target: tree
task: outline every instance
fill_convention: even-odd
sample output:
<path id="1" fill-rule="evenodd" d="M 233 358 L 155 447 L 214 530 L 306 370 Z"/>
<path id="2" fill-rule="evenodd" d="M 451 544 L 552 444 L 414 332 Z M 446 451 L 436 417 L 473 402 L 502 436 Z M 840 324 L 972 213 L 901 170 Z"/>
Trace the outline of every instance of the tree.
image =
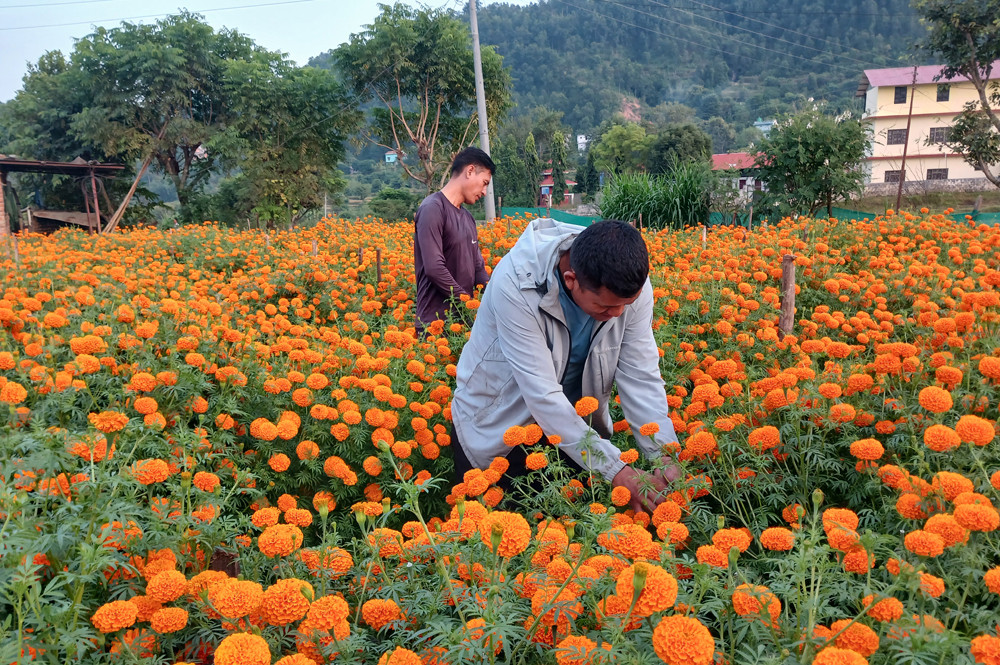
<path id="1" fill-rule="evenodd" d="M 593 151 L 588 151 L 586 158 L 581 164 L 577 171 L 577 180 L 576 191 L 584 194 L 585 200 L 592 198 L 599 188 L 600 178 L 595 165 L 595 159 Z"/>
<path id="2" fill-rule="evenodd" d="M 71 63 L 82 75 L 81 84 L 88 93 L 87 106 L 74 115 L 70 124 L 77 137 L 99 147 L 108 155 L 125 161 L 144 160 L 145 165 L 151 162 L 172 181 L 182 209 L 207 181 L 218 155 L 207 147 L 239 108 L 226 93 L 225 78 L 229 62 L 250 60 L 263 52 L 248 38 L 231 30 L 216 32 L 196 14 L 182 12 L 147 25 L 124 23 L 119 28 L 101 28 L 76 43 Z"/>
<path id="3" fill-rule="evenodd" d="M 595 161 L 598 168 L 614 173 L 621 173 L 642 170 L 645 164 L 649 147 L 649 138 L 644 127 L 636 123 L 616 124 L 602 134 L 599 140 L 591 149 L 595 154 Z"/>
<path id="4" fill-rule="evenodd" d="M 701 124 L 701 129 L 711 138 L 710 153 L 729 153 L 734 144 L 736 139 L 736 133 L 732 126 L 721 117 L 715 116 L 706 121 Z"/>
<path id="5" fill-rule="evenodd" d="M 394 150 L 405 156 L 400 163 L 409 176 L 424 185 L 428 192 L 443 184 L 453 157 L 476 138 L 478 129 L 471 37 L 465 24 L 447 13 L 424 8 L 418 10 L 398 2 L 394 5 L 380 5 L 381 14 L 363 32 L 352 35 L 350 41 L 334 51 L 334 57 L 341 74 L 357 94 L 377 100 L 366 134 L 368 139 L 387 149 Z M 488 115 L 492 130 L 510 105 L 510 75 L 504 70 L 501 57 L 490 47 L 484 46 L 481 54 Z"/>
<path id="6" fill-rule="evenodd" d="M 345 156 L 344 142 L 360 127 L 361 114 L 332 72 L 309 67 L 295 68 L 286 59 L 264 54 L 253 61 L 231 63 L 227 71 L 225 91 L 230 99 L 239 100 L 239 113 L 235 114 L 225 132 L 214 141 L 226 157 L 229 164 L 238 167 L 250 184 L 247 190 L 253 214 L 271 225 L 278 219 L 287 218 L 291 225 L 306 210 L 321 205 L 324 193 L 344 190 L 345 182 L 337 166 Z"/>
<path id="7" fill-rule="evenodd" d="M 525 139 L 524 149 L 526 173 L 525 187 L 526 185 L 525 198 L 531 201 L 529 205 L 533 206 L 537 204 L 539 199 L 539 185 L 542 175 L 542 167 L 541 162 L 533 135 L 530 132 Z"/>
<path id="8" fill-rule="evenodd" d="M 566 170 L 566 136 L 560 132 L 556 132 L 553 136 L 550 154 L 551 154 L 551 161 L 553 184 L 551 201 L 557 205 L 563 202 L 567 189 L 567 185 L 565 176 Z"/>
<path id="9" fill-rule="evenodd" d="M 978 99 L 968 103 L 952 125 L 948 142 L 949 147 L 962 154 L 966 162 L 982 172 L 987 179 L 1000 188 L 1000 97 L 1000 88 L 996 81 L 991 82 L 994 64 L 1000 56 L 1000 0 L 917 0 L 913 5 L 930 30 L 921 48 L 942 58 L 945 64 L 940 76 L 948 78 L 960 74 L 969 80 L 975 88 Z"/>
<path id="10" fill-rule="evenodd" d="M 499 141 L 493 146 L 492 156 L 497 168 L 493 181 L 495 194 L 508 206 L 534 206 L 534 201 L 524 196 L 525 184 L 528 178 L 527 173 L 527 167 L 525 161 L 519 153 L 517 146 L 512 144 L 509 139 Z"/>
<path id="11" fill-rule="evenodd" d="M 801 212 L 811 215 L 822 205 L 826 205 L 828 215 L 832 215 L 833 201 L 862 190 L 864 179 L 861 164 L 871 142 L 870 130 L 858 120 L 846 115 L 834 117 L 825 114 L 819 105 L 775 123 L 768 138 L 761 142 L 755 165 L 767 189 L 764 199 L 765 206 L 772 208 L 779 214 Z"/>
<path id="12" fill-rule="evenodd" d="M 651 173 L 658 174 L 667 173 L 682 163 L 691 162 L 707 162 L 710 157 L 712 149 L 712 142 L 711 137 L 692 123 L 669 125 L 662 130 L 652 139 L 649 151 L 648 167 Z"/>

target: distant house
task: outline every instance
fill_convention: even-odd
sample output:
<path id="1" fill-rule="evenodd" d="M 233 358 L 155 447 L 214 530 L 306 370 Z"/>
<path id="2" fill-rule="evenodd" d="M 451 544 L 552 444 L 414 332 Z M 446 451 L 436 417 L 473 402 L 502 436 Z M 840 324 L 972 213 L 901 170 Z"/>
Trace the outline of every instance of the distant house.
<path id="1" fill-rule="evenodd" d="M 398 152 L 393 150 L 387 151 L 384 155 L 384 160 L 386 164 L 396 164 L 398 161 Z"/>
<path id="2" fill-rule="evenodd" d="M 764 120 L 760 116 L 753 124 L 754 127 L 760 130 L 763 134 L 766 139 L 769 135 L 769 134 L 775 123 L 775 120 Z"/>
<path id="3" fill-rule="evenodd" d="M 733 171 L 738 173 L 732 180 L 733 186 L 739 191 L 741 195 L 748 199 L 752 196 L 752 191 L 763 191 L 763 183 L 756 177 L 755 156 L 745 152 L 712 154 L 712 171 Z"/>
<path id="4" fill-rule="evenodd" d="M 549 199 L 553 192 L 554 180 L 552 174 L 552 169 L 545 169 L 542 173 L 543 177 L 539 185 L 539 197 L 538 202 L 540 206 L 545 206 L 549 204 Z M 575 203 L 575 193 L 568 191 L 574 187 L 578 182 L 572 180 L 567 177 L 566 180 L 567 191 L 564 196 L 564 202 Z"/>
<path id="5" fill-rule="evenodd" d="M 981 172 L 965 162 L 961 155 L 946 146 L 951 126 L 966 104 L 978 100 L 978 94 L 971 82 L 963 76 L 938 78 L 944 68 L 940 65 L 865 70 L 856 95 L 865 98 L 865 117 L 873 131 L 873 144 L 864 163 L 867 179 L 866 193 L 880 195 L 896 191 L 902 175 L 904 146 L 906 151 L 905 181 L 926 191 L 938 190 L 969 191 L 993 188 Z M 1000 61 L 993 63 L 994 83 L 1000 82 Z"/>
<path id="6" fill-rule="evenodd" d="M 577 144 L 577 148 L 578 152 L 585 152 L 589 143 L 589 137 L 583 134 L 579 134 L 576 138 Z"/>

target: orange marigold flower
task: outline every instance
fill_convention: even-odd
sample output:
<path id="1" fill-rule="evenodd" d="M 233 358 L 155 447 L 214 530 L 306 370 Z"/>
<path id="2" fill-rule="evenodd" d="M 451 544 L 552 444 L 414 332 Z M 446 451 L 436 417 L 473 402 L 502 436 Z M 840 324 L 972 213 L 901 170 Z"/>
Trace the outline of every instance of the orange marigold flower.
<path id="1" fill-rule="evenodd" d="M 867 658 L 874 654 L 879 646 L 879 637 L 869 626 L 856 622 L 852 622 L 849 618 L 834 622 L 829 628 L 834 635 L 839 634 L 835 639 L 836 646 L 842 649 L 849 649 Z"/>
<path id="2" fill-rule="evenodd" d="M 949 391 L 937 386 L 928 386 L 920 390 L 918 397 L 918 401 L 921 407 L 933 413 L 943 413 L 949 410 L 953 407 L 953 400 Z"/>
<path id="3" fill-rule="evenodd" d="M 826 382 L 819 385 L 818 391 L 825 399 L 835 399 L 841 396 L 843 391 L 838 384 Z"/>
<path id="4" fill-rule="evenodd" d="M 633 449 L 626 450 L 620 453 L 619 458 L 623 463 L 628 464 L 632 464 L 638 460 L 639 456 L 639 451 L 633 448 Z"/>
<path id="5" fill-rule="evenodd" d="M 864 597 L 862 604 L 866 609 L 867 615 L 880 622 L 885 623 L 889 623 L 897 621 L 902 616 L 904 608 L 902 603 L 897 599 L 893 597 L 888 597 L 875 601 L 875 595 L 869 595 Z"/>
<path id="6" fill-rule="evenodd" d="M 575 407 L 576 413 L 581 417 L 587 417 L 596 411 L 599 406 L 599 402 L 595 397 L 589 396 L 582 397 L 576 402 Z"/>
<path id="7" fill-rule="evenodd" d="M 169 466 L 164 460 L 156 458 L 138 460 L 131 467 L 131 472 L 134 478 L 143 485 L 148 485 L 164 481 L 170 476 Z"/>
<path id="8" fill-rule="evenodd" d="M 920 585 L 922 590 L 933 598 L 936 598 L 943 594 L 945 590 L 945 584 L 944 580 L 928 573 L 923 572 L 919 572 L 919 574 L 921 581 Z"/>
<path id="9" fill-rule="evenodd" d="M 787 551 L 791 550 L 794 544 L 794 535 L 792 531 L 786 528 L 780 527 L 771 527 L 762 532 L 760 538 L 760 543 L 765 549 L 773 551 Z"/>
<path id="10" fill-rule="evenodd" d="M 280 579 L 263 592 L 260 607 L 261 615 L 266 622 L 275 626 L 284 626 L 302 619 L 310 609 L 310 600 L 314 595 L 313 587 L 307 582 L 294 578 Z"/>
<path id="11" fill-rule="evenodd" d="M 99 430 L 106 434 L 109 433 L 119 431 L 127 425 L 129 418 L 124 414 L 112 411 L 103 411 L 99 413 L 92 413 L 88 414 L 88 420 Z"/>
<path id="12" fill-rule="evenodd" d="M 984 575 L 984 582 L 991 593 L 1000 594 L 1000 565 L 987 571 Z"/>
<path id="13" fill-rule="evenodd" d="M 322 630 L 330 630 L 341 622 L 346 620 L 350 612 L 348 604 L 341 596 L 333 595 L 328 595 L 315 600 L 309 607 L 306 617 L 310 624 Z"/>
<path id="14" fill-rule="evenodd" d="M 489 546 L 498 556 L 507 557 L 515 556 L 523 552 L 531 541 L 531 527 L 521 514 L 511 512 L 497 511 L 488 514 L 479 520 L 478 527 L 482 542 Z M 495 539 L 499 543 L 494 545 Z M 495 534 L 499 534 L 498 538 Z"/>
<path id="15" fill-rule="evenodd" d="M 257 611 L 260 606 L 263 596 L 263 589 L 259 583 L 231 578 L 210 587 L 208 597 L 214 608 L 218 613 L 227 618 L 234 619 L 246 616 Z"/>
<path id="16" fill-rule="evenodd" d="M 503 439 L 506 446 L 513 447 L 525 443 L 526 439 L 526 435 L 525 428 L 521 426 L 511 426 L 504 432 Z"/>
<path id="17" fill-rule="evenodd" d="M 757 450 L 762 451 L 776 447 L 780 442 L 780 435 L 778 429 L 773 426 L 765 426 L 754 429 L 749 436 L 749 445 Z"/>
<path id="18" fill-rule="evenodd" d="M 974 415 L 964 415 L 958 421 L 955 426 L 955 430 L 959 437 L 964 442 L 971 443 L 978 446 L 985 446 L 993 441 L 996 435 L 994 425 L 989 421 Z"/>
<path id="19" fill-rule="evenodd" d="M 715 546 L 727 554 L 732 547 L 737 547 L 741 553 L 746 551 L 753 542 L 753 538 L 745 529 L 725 528 L 717 531 L 712 537 L 712 541 Z"/>
<path id="20" fill-rule="evenodd" d="M 151 578 L 147 584 L 146 593 L 149 597 L 159 602 L 164 603 L 170 602 L 175 600 L 184 594 L 188 588 L 188 581 L 184 574 L 175 570 L 164 570 Z"/>
<path id="21" fill-rule="evenodd" d="M 143 415 L 148 415 L 156 412 L 158 408 L 158 403 L 154 398 L 146 396 L 136 398 L 133 406 L 137 412 Z"/>
<path id="22" fill-rule="evenodd" d="M 659 566 L 644 562 L 636 562 L 623 570 L 616 579 L 616 594 L 631 606 L 636 593 L 639 597 L 635 601 L 633 610 L 636 616 L 647 616 L 673 607 L 676 601 L 678 590 L 678 583 L 672 575 Z"/>
<path id="23" fill-rule="evenodd" d="M 382 655 L 378 661 L 377 665 L 422 665 L 423 662 L 418 654 L 410 650 L 403 647 L 397 647 L 391 652 L 387 652 Z"/>
<path id="24" fill-rule="evenodd" d="M 539 452 L 535 452 L 526 456 L 525 461 L 525 467 L 530 470 L 536 470 L 544 468 L 547 464 L 548 461 L 545 453 Z"/>
<path id="25" fill-rule="evenodd" d="M 642 425 L 639 429 L 639 434 L 643 436 L 652 437 L 660 431 L 660 427 L 658 423 L 652 422 Z"/>
<path id="26" fill-rule="evenodd" d="M 290 467 L 290 458 L 283 453 L 276 453 L 271 456 L 268 461 L 268 465 L 276 472 L 284 472 Z"/>
<path id="27" fill-rule="evenodd" d="M 631 493 L 627 488 L 619 486 L 614 488 L 611 493 L 611 502 L 616 506 L 624 506 L 631 500 Z"/>
<path id="28" fill-rule="evenodd" d="M 850 446 L 850 451 L 851 455 L 861 460 L 875 461 L 881 458 L 884 453 L 884 447 L 877 439 L 868 438 L 854 441 Z"/>
<path id="29" fill-rule="evenodd" d="M 728 552 L 721 549 L 713 545 L 704 545 L 697 548 L 696 553 L 696 558 L 699 563 L 706 564 L 718 568 L 724 569 L 728 568 L 729 563 L 728 558 Z"/>
<path id="30" fill-rule="evenodd" d="M 302 531 L 298 526 L 287 524 L 276 524 L 267 527 L 258 538 L 258 546 L 261 552 L 270 557 L 288 556 L 302 545 L 303 537 Z"/>
<path id="31" fill-rule="evenodd" d="M 933 424 L 926 429 L 924 433 L 924 442 L 927 447 L 937 452 L 945 452 L 957 447 L 961 444 L 961 440 L 959 436 L 953 429 L 941 424 Z"/>
<path id="32" fill-rule="evenodd" d="M 302 440 L 296 447 L 296 454 L 299 460 L 303 460 L 315 459 L 319 456 L 320 452 L 319 446 L 314 441 L 308 440 Z"/>
<path id="33" fill-rule="evenodd" d="M 969 531 L 956 521 L 953 515 L 946 513 L 938 513 L 931 516 L 924 525 L 924 530 L 941 536 L 944 541 L 944 547 L 949 548 L 957 545 L 966 543 L 968 541 Z"/>
<path id="34" fill-rule="evenodd" d="M 945 544 L 944 539 L 938 534 L 921 530 L 916 530 L 907 534 L 904 538 L 904 546 L 911 552 L 920 556 L 936 557 L 943 553 Z"/>
<path id="35" fill-rule="evenodd" d="M 868 660 L 863 656 L 852 650 L 832 646 L 828 646 L 817 653 L 812 662 L 815 665 L 868 665 Z"/>
<path id="36" fill-rule="evenodd" d="M 1000 527 L 1000 513 L 990 505 L 969 503 L 956 506 L 954 510 L 954 519 L 962 526 L 970 531 L 991 532 Z"/>
<path id="37" fill-rule="evenodd" d="M 557 665 L 591 665 L 597 661 L 594 657 L 598 647 L 597 643 L 584 636 L 570 635 L 559 642 L 554 651 Z"/>
<path id="38" fill-rule="evenodd" d="M 979 371 L 982 375 L 995 381 L 1000 381 L 1000 357 L 992 356 L 984 356 L 980 361 L 978 367 Z"/>
<path id="39" fill-rule="evenodd" d="M 845 571 L 857 574 L 865 574 L 869 572 L 874 565 L 875 561 L 874 556 L 870 554 L 861 546 L 854 546 L 846 552 L 842 563 Z"/>
<path id="40" fill-rule="evenodd" d="M 194 474 L 193 479 L 193 485 L 202 491 L 209 493 L 213 493 L 216 488 L 220 486 L 221 482 L 218 476 L 214 473 L 199 471 Z"/>
<path id="41" fill-rule="evenodd" d="M 839 403 L 831 406 L 829 410 L 829 419 L 835 423 L 845 423 L 853 421 L 856 417 L 856 410 L 852 405 L 844 403 Z"/>
<path id="42" fill-rule="evenodd" d="M 262 637 L 249 633 L 236 633 L 228 636 L 221 641 L 215 651 L 214 658 L 216 665 L 271 665 L 271 654 L 267 641 Z"/>
<path id="43" fill-rule="evenodd" d="M 714 662 L 715 648 L 715 641 L 708 629 L 696 618 L 679 615 L 662 617 L 653 631 L 652 640 L 655 653 L 668 665 L 710 665 Z"/>
<path id="44" fill-rule="evenodd" d="M 136 605 L 127 601 L 111 601 L 98 608 L 92 616 L 91 620 L 97 630 L 103 633 L 115 632 L 133 625 L 138 615 L 138 609 Z"/>
<path id="45" fill-rule="evenodd" d="M 188 613 L 185 609 L 177 607 L 167 607 L 159 610 L 154 613 L 150 620 L 151 626 L 154 631 L 161 634 L 165 634 L 175 632 L 182 629 L 187 625 L 188 617 Z"/>
<path id="46" fill-rule="evenodd" d="M 362 605 L 361 612 L 363 621 L 372 628 L 378 630 L 387 625 L 393 622 L 401 620 L 403 616 L 402 612 L 398 605 L 391 599 L 372 599 L 367 601 Z"/>
<path id="47" fill-rule="evenodd" d="M 1000 664 L 1000 637 L 986 634 L 978 636 L 972 639 L 970 645 L 970 652 L 976 663 L 980 663 L 984 665 L 996 665 Z"/>
<path id="48" fill-rule="evenodd" d="M 741 616 L 749 616 L 757 619 L 765 611 L 770 618 L 770 625 L 775 625 L 781 612 L 781 604 L 779 599 L 765 586 L 745 584 L 739 584 L 732 594 L 732 603 L 737 614 Z"/>

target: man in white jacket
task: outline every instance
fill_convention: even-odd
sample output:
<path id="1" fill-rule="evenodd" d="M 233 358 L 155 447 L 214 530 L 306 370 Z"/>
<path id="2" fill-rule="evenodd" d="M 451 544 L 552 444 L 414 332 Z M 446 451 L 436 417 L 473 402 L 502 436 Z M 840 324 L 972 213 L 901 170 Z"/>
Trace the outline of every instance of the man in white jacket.
<path id="1" fill-rule="evenodd" d="M 653 299 L 647 250 L 639 231 L 622 221 L 604 220 L 585 229 L 547 219 L 533 220 L 507 255 L 498 264 L 485 291 L 469 341 L 463 349 L 457 367 L 457 385 L 452 404 L 453 433 L 452 442 L 458 480 L 470 468 L 486 468 L 495 456 L 508 456 L 510 476 L 525 474 L 523 452 L 512 453 L 502 439 L 509 426 L 537 423 L 546 436 L 559 436 L 559 451 L 569 463 L 631 490 L 633 508 L 650 510 L 661 500 L 668 483 L 680 477 L 680 467 L 660 449 L 663 443 L 678 441 L 667 412 L 665 388 L 659 372 L 659 355 L 652 331 Z M 611 443 L 612 425 L 608 404 L 616 383 L 623 412 L 643 453 L 650 458 L 664 457 L 660 470 L 651 475 L 621 462 L 619 449 Z M 573 404 L 583 396 L 596 397 L 599 409 L 585 419 L 578 415 Z M 646 422 L 659 425 L 657 440 L 638 433 Z"/>

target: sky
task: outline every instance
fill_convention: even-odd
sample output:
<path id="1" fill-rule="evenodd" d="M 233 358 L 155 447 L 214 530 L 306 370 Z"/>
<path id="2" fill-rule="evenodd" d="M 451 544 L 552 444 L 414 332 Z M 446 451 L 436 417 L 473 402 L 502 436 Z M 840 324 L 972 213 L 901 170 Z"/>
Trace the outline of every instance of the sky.
<path id="1" fill-rule="evenodd" d="M 198 13 L 213 27 L 234 29 L 246 35 L 265 48 L 286 53 L 298 64 L 306 64 L 309 58 L 339 45 L 372 21 L 378 13 L 379 0 L 189 0 L 185 3 L 154 0 L 0 0 L 0 101 L 10 100 L 20 88 L 29 62 L 34 64 L 45 52 L 57 50 L 67 54 L 73 50 L 74 40 L 88 35 L 96 26 L 115 27 L 125 20 L 134 23 L 151 23 L 182 8 Z M 405 0 L 413 6 L 463 8 L 467 0 Z M 504 0 L 512 4 L 527 5 L 532 0 Z"/>

